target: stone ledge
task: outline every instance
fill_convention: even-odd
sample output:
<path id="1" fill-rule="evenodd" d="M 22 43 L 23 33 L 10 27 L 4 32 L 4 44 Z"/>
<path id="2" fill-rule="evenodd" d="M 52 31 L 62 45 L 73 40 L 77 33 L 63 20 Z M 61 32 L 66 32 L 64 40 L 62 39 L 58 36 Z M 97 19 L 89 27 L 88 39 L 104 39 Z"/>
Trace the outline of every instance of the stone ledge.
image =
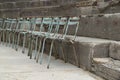
<path id="1" fill-rule="evenodd" d="M 112 42 L 110 46 L 110 50 L 109 48 L 110 51 L 109 56 L 114 59 L 119 60 L 120 60 L 120 42 L 119 42 L 115 41 L 117 42 Z"/>
<path id="2" fill-rule="evenodd" d="M 112 58 L 102 58 L 101 61 L 102 59 L 102 63 L 98 63 L 100 62 L 100 58 L 99 61 L 96 59 L 94 59 L 93 63 L 94 61 L 94 68 L 95 66 L 94 70 L 95 68 L 94 72 L 98 75 L 108 80 L 119 80 L 120 78 L 120 61 L 112 59 Z M 106 59 L 109 61 L 105 62 L 103 62 L 103 60 L 106 61 Z"/>
<path id="3" fill-rule="evenodd" d="M 102 57 L 100 58 L 108 57 L 109 49 L 110 40 L 101 39 L 86 37 L 77 37 L 75 41 L 75 43 L 71 44 L 71 43 L 67 41 L 63 41 L 64 54 L 65 54 L 68 61 L 69 62 L 75 65 L 77 65 L 74 57 L 74 54 L 72 46 L 74 46 L 76 51 L 79 64 L 80 67 L 87 70 L 91 71 L 92 65 L 92 58 L 95 57 L 95 58 Z M 58 53 L 62 58 L 61 51 L 61 50 L 59 46 L 61 43 L 58 41 L 57 40 L 55 44 L 57 45 L 56 48 L 58 52 Z M 47 54 L 49 51 L 49 47 L 50 47 L 49 45 L 50 41 L 47 42 L 47 49 L 46 47 Z M 71 38 L 74 36 L 68 36 L 67 37 Z"/>

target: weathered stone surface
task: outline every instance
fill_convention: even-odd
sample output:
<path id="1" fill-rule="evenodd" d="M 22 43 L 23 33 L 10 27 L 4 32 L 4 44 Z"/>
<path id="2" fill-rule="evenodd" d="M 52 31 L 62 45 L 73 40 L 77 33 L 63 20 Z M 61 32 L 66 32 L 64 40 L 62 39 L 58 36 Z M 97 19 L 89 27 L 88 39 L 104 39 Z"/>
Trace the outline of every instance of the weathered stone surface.
<path id="1" fill-rule="evenodd" d="M 104 6 L 103 8 L 101 4 L 101 6 L 100 9 L 101 7 L 100 12 L 101 13 L 116 13 L 120 12 L 119 8 L 120 6 L 120 0 L 114 0 L 106 2 L 103 6 Z"/>
<path id="2" fill-rule="evenodd" d="M 105 78 L 105 79 L 110 80 L 119 80 L 120 78 L 120 61 L 112 59 L 113 58 L 108 58 L 108 61 L 105 63 L 100 63 L 96 60 L 94 58 L 95 71 L 94 72 L 98 75 Z M 105 58 L 101 59 L 102 61 L 107 59 Z"/>
<path id="3" fill-rule="evenodd" d="M 11 18 L 15 18 L 20 17 L 19 15 L 20 15 L 19 11 L 21 10 L 19 9 L 15 9 L 11 10 L 4 10 L 0 11 L 1 13 L 0 17 L 5 18 L 9 18 L 7 17 Z"/>
<path id="4" fill-rule="evenodd" d="M 14 2 L 4 3 L 0 3 L 0 9 L 10 9 L 23 8 L 27 8 L 40 7 L 44 7 L 42 6 L 46 7 L 44 6 L 50 6 L 59 5 L 59 3 L 51 1 L 24 1 L 26 2 L 22 1 L 20 2 Z"/>
<path id="5" fill-rule="evenodd" d="M 98 58 L 99 57 L 103 58 L 104 57 L 108 57 L 109 47 L 109 42 L 111 41 L 107 40 L 93 38 L 83 37 L 77 37 L 74 44 L 76 52 L 77 52 L 77 56 L 79 64 L 79 66 L 83 68 L 84 69 L 91 70 L 92 66 L 92 58 L 94 57 Z M 68 42 L 64 41 L 63 42 L 63 47 L 66 60 L 71 63 L 77 65 L 76 61 L 75 60 L 73 48 L 72 46 L 74 45 Z M 60 57 L 63 59 L 63 57 L 61 53 L 62 53 L 61 49 L 60 45 L 61 47 L 61 42 L 57 41 L 56 42 L 55 44 L 57 45 L 56 48 Z M 46 50 L 48 54 L 50 47 L 49 49 L 50 45 L 50 42 L 48 41 Z M 71 37 L 72 39 L 72 36 Z"/>
<path id="6" fill-rule="evenodd" d="M 6 2 L 21 2 L 24 1 L 25 3 L 26 1 L 54 1 L 54 2 L 63 2 L 64 4 L 65 2 L 75 2 L 75 1 L 79 1 L 79 0 L 0 0 L 0 3 L 6 3 Z M 80 0 L 83 1 L 83 0 Z M 85 0 L 84 0 L 85 1 Z M 87 1 L 87 0 L 86 0 Z"/>
<path id="7" fill-rule="evenodd" d="M 85 17 L 81 18 L 80 24 L 78 32 L 78 35 L 90 37 L 103 38 L 108 38 L 109 37 L 108 34 L 109 36 L 108 29 L 109 26 L 107 25 L 110 23 L 107 22 L 109 19 L 105 17 L 99 17 L 95 16 L 93 17 Z"/>
<path id="8" fill-rule="evenodd" d="M 48 14 L 48 16 L 78 16 L 82 13 L 83 14 L 89 14 L 96 13 L 96 9 L 95 11 L 91 6 L 89 8 L 89 6 L 86 8 L 80 8 L 81 6 L 82 5 L 78 3 L 81 2 L 82 1 L 77 0 L 70 0 L 72 1 L 67 0 L 63 1 L 65 0 L 59 0 L 57 1 L 53 0 L 47 1 L 49 0 L 44 1 L 40 1 L 36 0 L 34 1 L 15 1 L 17 2 L 13 1 L 9 2 L 5 3 L 7 2 L 0 3 L 0 7 L 2 9 L 0 9 L 1 11 L 6 10 L 4 11 L 9 10 L 10 10 L 10 11 L 14 9 L 15 11 L 15 9 L 19 9 L 22 11 L 19 11 L 19 13 L 26 17 L 32 16 L 36 17 L 34 16 L 46 16 L 46 15 L 47 12 Z M 46 9 L 50 10 L 48 12 L 46 11 L 45 10 L 46 13 L 44 13 L 43 10 L 40 9 L 43 8 L 46 10 Z M 56 6 L 58 7 L 51 9 L 45 7 L 50 7 L 52 6 Z M 41 15 L 40 13 L 42 12 L 42 14 L 45 14 L 45 15 Z M 7 13 L 3 12 L 1 13 L 5 14 Z M 35 11 L 35 13 L 31 13 L 34 11 Z M 9 17 L 9 15 L 7 16 L 6 14 L 6 17 Z M 14 16 L 12 13 L 11 16 Z M 3 16 L 1 15 L 0 15 L 1 17 Z M 26 14 L 21 14 L 24 13 Z M 80 1 L 78 2 L 76 1 Z M 84 0 L 83 2 L 85 2 Z"/>
<path id="9" fill-rule="evenodd" d="M 80 9 L 78 8 L 73 8 L 67 9 L 63 7 L 62 9 L 62 7 L 54 6 L 49 6 L 47 7 L 42 7 L 34 8 L 30 8 L 18 9 L 20 8 L 16 9 L 10 9 L 12 10 L 7 9 L 9 10 L 4 9 L 6 10 L 1 10 L 2 14 L 1 16 L 0 14 L 0 17 L 3 17 L 4 14 L 4 17 L 32 17 L 30 16 L 34 17 L 38 16 L 36 17 L 45 16 L 43 17 L 50 16 L 76 16 L 80 14 Z M 11 14 L 16 12 L 20 14 L 17 16 L 16 16 L 13 14 Z"/>
<path id="10" fill-rule="evenodd" d="M 99 38 L 103 38 L 113 40 L 120 40 L 119 33 L 120 35 L 119 31 L 120 33 L 120 26 L 119 28 L 120 24 L 119 22 L 120 18 L 120 14 L 107 14 L 105 15 L 101 16 L 103 15 L 98 16 L 96 15 L 92 16 L 92 15 L 89 17 L 85 17 L 81 18 L 80 24 L 78 32 L 78 37 L 79 35 L 81 36 L 94 37 Z"/>
<path id="11" fill-rule="evenodd" d="M 114 59 L 120 60 L 120 42 L 112 42 L 110 46 L 110 47 L 109 51 L 110 49 L 109 56 Z"/>

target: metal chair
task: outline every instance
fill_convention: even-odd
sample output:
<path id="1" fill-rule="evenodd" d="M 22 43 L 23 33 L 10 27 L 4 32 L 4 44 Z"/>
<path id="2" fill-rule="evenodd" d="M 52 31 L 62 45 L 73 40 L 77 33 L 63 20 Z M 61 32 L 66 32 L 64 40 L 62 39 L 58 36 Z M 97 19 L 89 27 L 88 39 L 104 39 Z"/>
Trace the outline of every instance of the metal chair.
<path id="1" fill-rule="evenodd" d="M 14 35 L 15 35 L 13 31 L 14 27 L 15 29 L 16 27 L 17 22 L 16 19 L 8 19 L 8 23 L 9 22 L 7 27 L 6 28 L 6 47 L 8 42 L 10 47 L 11 43 L 13 48 L 14 44 Z"/>
<path id="2" fill-rule="evenodd" d="M 5 41 L 6 37 L 6 29 L 9 25 L 10 24 L 10 20 L 7 18 L 5 19 L 4 20 L 2 27 L 2 38 L 3 46 L 5 44 L 6 40 Z"/>
<path id="3" fill-rule="evenodd" d="M 48 27 L 49 29 L 52 22 L 52 18 L 41 18 L 40 22 L 38 22 L 40 25 L 40 30 L 38 31 L 33 31 L 32 33 L 32 37 L 36 36 L 35 39 L 36 39 L 35 50 L 36 54 L 35 57 L 36 59 L 37 51 L 37 46 L 38 38 L 40 38 L 40 42 L 39 40 L 40 43 L 39 46 L 39 50 L 40 50 L 42 38 L 43 38 L 48 35 L 46 34 L 48 31 L 48 30 L 45 32 L 42 31 L 42 28 L 44 28 L 44 24 L 48 25 Z M 29 48 L 28 57 L 29 55 L 31 60 L 32 56 L 32 52 L 33 42 L 33 38 L 31 41 L 31 47 Z M 38 52 L 39 52 L 39 51 L 38 50 Z"/>
<path id="4" fill-rule="evenodd" d="M 57 32 L 57 31 L 59 28 L 59 23 L 60 17 L 57 17 L 53 18 L 53 19 L 49 28 L 49 31 L 45 34 L 48 34 L 44 37 L 43 41 L 41 54 L 39 53 L 37 60 L 38 63 L 39 57 L 40 55 L 40 64 L 42 64 L 43 56 L 45 45 L 46 40 L 50 38 L 50 37 L 54 37 Z M 56 28 L 53 27 L 54 25 L 55 27 Z"/>
<path id="5" fill-rule="evenodd" d="M 76 23 L 76 27 L 74 37 L 71 41 L 70 39 L 69 42 L 74 42 L 72 41 L 75 40 L 78 29 L 79 25 L 79 16 L 78 18 L 76 17 L 72 18 L 68 17 L 67 20 L 64 30 L 64 34 L 60 35 L 62 36 L 55 34 L 57 35 L 53 37 L 49 37 L 52 39 L 51 44 L 51 46 L 49 54 L 48 63 L 47 68 L 49 69 L 50 62 L 52 53 L 53 45 L 55 40 L 64 41 L 66 40 L 66 36 L 68 31 L 69 25 L 75 25 Z M 77 55 L 75 51 L 75 47 L 73 45 L 74 55 L 75 58 L 77 65 L 78 63 Z M 77 21 L 76 22 L 76 20 L 77 20 Z M 62 42 L 62 44 L 63 44 L 63 43 Z M 72 43 L 72 44 L 73 44 L 74 43 Z M 63 52 L 63 54 L 64 54 L 64 53 Z M 65 57 L 65 56 L 64 55 L 64 57 Z M 65 61 L 66 63 L 66 60 Z"/>
<path id="6" fill-rule="evenodd" d="M 40 36 L 41 32 L 41 27 L 43 24 L 43 18 L 37 18 L 35 23 L 33 24 L 38 25 L 40 25 L 40 30 L 36 30 L 32 31 L 30 40 L 29 45 L 30 45 L 28 53 L 28 57 L 29 55 L 31 60 L 32 56 L 32 52 L 33 50 L 32 49 L 33 43 L 35 40 L 35 46 L 34 44 L 35 48 L 34 46 L 35 52 L 34 51 L 35 55 L 35 58 L 33 59 L 37 59 L 36 58 L 38 47 L 38 42 L 39 38 L 38 33 Z M 36 29 L 36 26 L 35 27 Z M 30 56 L 30 54 L 31 54 L 31 55 Z"/>
<path id="7" fill-rule="evenodd" d="M 32 29 L 31 28 L 31 24 L 32 26 L 34 22 L 35 23 L 34 21 L 36 20 L 33 18 L 31 19 L 25 20 L 25 19 L 18 21 L 20 26 L 19 25 L 17 31 L 18 35 L 17 40 L 17 45 L 16 50 L 18 50 L 18 48 L 20 40 L 20 36 L 23 35 L 23 40 L 22 49 L 22 53 L 26 52 L 25 51 L 26 37 L 28 33 L 32 33 L 30 32 L 34 30 L 34 28 Z M 28 24 L 28 28 L 26 30 L 25 28 L 25 24 Z M 35 25 L 33 26 L 35 27 Z"/>
<path id="8" fill-rule="evenodd" d="M 0 18 L 0 44 L 2 40 L 2 33 L 4 21 L 4 19 Z"/>

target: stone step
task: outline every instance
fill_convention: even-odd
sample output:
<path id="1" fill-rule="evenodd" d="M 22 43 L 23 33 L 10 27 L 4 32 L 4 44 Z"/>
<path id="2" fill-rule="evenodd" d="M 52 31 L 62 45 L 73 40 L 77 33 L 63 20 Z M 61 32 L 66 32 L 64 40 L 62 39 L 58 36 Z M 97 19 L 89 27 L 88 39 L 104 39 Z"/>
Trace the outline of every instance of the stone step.
<path id="1" fill-rule="evenodd" d="M 93 59 L 94 67 L 94 72 L 98 75 L 108 80 L 119 80 L 120 78 L 120 61 L 119 60 L 115 60 L 111 58 L 95 58 Z"/>
<path id="2" fill-rule="evenodd" d="M 34 1 L 32 0 L 0 0 L 0 3 L 5 3 L 12 2 L 16 2 L 27 1 Z"/>
<path id="3" fill-rule="evenodd" d="M 63 3 L 68 3 L 72 2 L 70 3 L 74 2 L 79 1 L 77 2 L 82 1 L 88 1 L 86 0 L 0 0 L 0 3 L 4 3 L 15 2 L 21 2 L 25 1 L 23 2 L 30 1 L 51 1 Z"/>
<path id="4" fill-rule="evenodd" d="M 91 71 L 92 65 L 92 58 L 95 57 L 102 57 L 100 58 L 108 57 L 109 49 L 110 40 L 101 39 L 86 37 L 77 37 L 74 43 L 73 44 L 67 41 L 63 41 L 63 45 L 64 53 L 66 57 L 66 60 L 71 63 L 78 66 L 78 65 L 82 68 L 86 70 L 87 70 Z M 62 53 L 60 45 L 61 45 L 61 42 L 57 41 L 55 43 L 57 51 L 60 57 L 63 59 L 63 57 L 61 53 Z M 46 53 L 49 53 L 50 46 L 50 42 L 48 39 L 46 47 Z M 74 56 L 74 55 L 76 51 L 77 57 L 77 59 L 79 64 L 77 64 Z M 73 36 L 66 36 L 69 38 L 73 38 Z M 74 48 L 72 47 L 75 47 L 75 51 L 74 53 Z"/>
<path id="5" fill-rule="evenodd" d="M 20 1 L 18 0 L 18 1 L 14 1 L 14 0 L 13 1 L 7 2 L 6 3 L 0 3 L 0 9 L 13 9 L 13 8 L 29 8 L 29 7 L 54 6 L 54 5 L 68 5 L 68 4 L 74 4 L 74 3 L 77 3 L 77 6 L 82 6 L 83 5 L 83 2 L 80 1 L 78 3 L 77 0 L 70 0 L 70 1 L 69 0 L 65 0 L 65 1 L 64 0 L 59 0 L 60 1 L 52 0 L 50 1 L 50 0 L 41 0 L 41 1 L 40 0 L 27 0 L 27 1 L 22 1 L 22 0 L 20 0 Z M 92 5 L 92 2 L 91 3 L 90 2 L 87 4 Z M 83 1 L 87 3 L 86 1 Z M 89 3 L 90 3 L 90 4 Z M 87 6 L 87 5 L 86 6 Z"/>
<path id="6" fill-rule="evenodd" d="M 19 17 L 31 17 L 32 16 L 33 17 L 40 16 L 38 17 L 43 16 L 41 17 L 45 16 L 43 17 L 48 16 L 76 16 L 80 14 L 80 9 L 78 8 L 70 8 L 67 6 L 47 6 L 43 7 L 38 7 L 28 8 L 18 9 L 20 8 L 14 9 L 4 9 L 0 10 L 0 17 L 8 17 L 12 18 Z"/>
<path id="7" fill-rule="evenodd" d="M 116 42 L 112 42 L 110 46 L 110 49 L 109 56 L 114 59 L 119 60 L 120 60 L 120 42 L 118 41 L 114 41 Z"/>
<path id="8" fill-rule="evenodd" d="M 36 7 L 49 6 L 59 5 L 59 3 L 58 2 L 50 1 L 40 1 L 36 0 L 38 1 L 34 0 L 36 1 L 22 1 L 18 2 L 20 1 L 16 2 L 12 2 L 4 3 L 0 3 L 0 9 L 9 9 L 22 8 L 28 8 L 33 7 L 31 8 Z"/>
<path id="9" fill-rule="evenodd" d="M 57 0 L 46 1 L 48 0 L 42 1 L 34 0 L 36 1 L 24 1 L 10 2 L 0 3 L 0 17 L 19 17 L 21 16 L 19 15 L 24 15 L 20 17 L 26 16 L 26 17 L 31 16 L 47 16 L 45 15 L 52 16 L 80 16 L 82 14 L 90 14 L 99 12 L 96 10 L 98 9 L 94 7 L 94 9 L 92 6 L 80 7 L 82 6 L 82 2 L 78 0 L 64 0 L 66 1 L 62 0 L 59 0 L 55 1 Z M 48 8 L 47 11 L 45 10 L 47 9 L 43 8 L 45 9 L 44 11 L 40 9 L 42 8 L 40 7 L 44 8 L 43 7 L 46 7 L 47 6 L 59 6 L 59 7 L 51 9 Z M 23 13 L 20 11 L 25 10 L 27 10 L 23 12 Z M 18 14 L 18 13 L 20 14 L 16 16 L 16 15 L 13 14 Z M 93 3 L 89 4 L 92 5 L 92 4 Z M 24 12 L 26 14 L 23 14 Z"/>
<path id="10" fill-rule="evenodd" d="M 96 15 L 91 15 L 86 17 L 82 17 L 80 23 L 80 27 L 78 33 L 78 35 L 83 36 L 90 37 L 101 38 L 113 40 L 120 40 L 119 33 L 120 35 L 120 26 L 119 28 L 120 24 L 120 16 L 119 18 L 120 14 L 118 13 L 119 14 L 115 13 L 117 14 L 110 14 Z"/>

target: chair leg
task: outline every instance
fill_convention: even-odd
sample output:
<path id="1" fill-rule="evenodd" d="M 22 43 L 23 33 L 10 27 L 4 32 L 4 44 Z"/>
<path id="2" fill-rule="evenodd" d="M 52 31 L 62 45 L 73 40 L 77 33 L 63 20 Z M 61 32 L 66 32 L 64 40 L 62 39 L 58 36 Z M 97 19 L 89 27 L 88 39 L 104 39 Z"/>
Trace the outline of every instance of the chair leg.
<path id="1" fill-rule="evenodd" d="M 40 39 L 39 45 L 38 54 L 35 56 L 37 56 L 36 59 L 37 64 L 40 56 L 41 46 L 42 39 Z"/>
<path id="2" fill-rule="evenodd" d="M 62 42 L 60 47 L 62 52 L 62 56 L 65 63 L 67 63 L 67 61 L 65 57 L 64 49 L 63 46 L 63 42 Z"/>
<path id="3" fill-rule="evenodd" d="M 16 46 L 16 52 L 18 49 L 20 37 L 20 33 L 18 33 L 17 45 Z"/>
<path id="4" fill-rule="evenodd" d="M 2 32 L 0 32 L 0 45 L 2 41 Z"/>
<path id="5" fill-rule="evenodd" d="M 14 50 L 16 47 L 17 40 L 16 42 L 17 37 L 15 33 L 16 32 L 12 32 L 14 33 Z"/>
<path id="6" fill-rule="evenodd" d="M 33 38 L 32 38 L 30 51 L 30 59 L 32 59 L 32 55 L 33 45 L 33 40 L 34 42 Z"/>
<path id="7" fill-rule="evenodd" d="M 22 35 L 24 36 L 23 43 L 22 53 L 26 52 L 25 51 L 25 46 L 26 38 L 26 34 Z"/>
<path id="8" fill-rule="evenodd" d="M 15 50 L 17 46 L 17 44 L 18 36 L 16 32 L 14 32 L 15 34 Z"/>
<path id="9" fill-rule="evenodd" d="M 77 53 L 74 45 L 72 45 L 74 54 L 74 56 L 77 66 L 80 67 L 78 60 Z"/>
<path id="10" fill-rule="evenodd" d="M 40 64 L 42 64 L 43 56 L 45 45 L 46 39 L 48 38 L 44 38 L 43 42 L 42 49 L 40 57 Z"/>
<path id="11" fill-rule="evenodd" d="M 12 48 L 14 48 L 14 44 L 15 36 L 14 35 L 16 34 L 12 33 L 13 34 L 12 37 Z"/>
<path id="12" fill-rule="evenodd" d="M 7 47 L 7 41 L 9 32 L 7 30 L 6 32 L 6 40 L 5 38 L 6 45 Z"/>
<path id="13" fill-rule="evenodd" d="M 36 59 L 37 52 L 37 48 L 38 44 L 37 45 L 38 41 L 38 37 L 36 37 L 35 49 L 35 58 L 33 59 Z"/>
<path id="14" fill-rule="evenodd" d="M 5 38 L 5 34 L 3 30 L 3 44 L 4 46 Z"/>
<path id="15" fill-rule="evenodd" d="M 30 52 L 32 40 L 32 36 L 30 36 L 29 39 L 28 50 L 28 56 L 30 56 Z"/>
<path id="16" fill-rule="evenodd" d="M 11 41 L 10 37 L 11 39 L 11 32 L 9 35 L 9 46 L 10 48 Z"/>
<path id="17" fill-rule="evenodd" d="M 51 58 L 52 52 L 54 41 L 55 40 L 52 40 L 50 49 L 48 61 L 47 69 L 49 69 Z"/>
<path id="18" fill-rule="evenodd" d="M 55 43 L 54 46 L 53 46 L 55 50 L 55 55 L 54 53 L 55 59 L 57 59 L 59 58 L 59 56 L 56 45 Z"/>

